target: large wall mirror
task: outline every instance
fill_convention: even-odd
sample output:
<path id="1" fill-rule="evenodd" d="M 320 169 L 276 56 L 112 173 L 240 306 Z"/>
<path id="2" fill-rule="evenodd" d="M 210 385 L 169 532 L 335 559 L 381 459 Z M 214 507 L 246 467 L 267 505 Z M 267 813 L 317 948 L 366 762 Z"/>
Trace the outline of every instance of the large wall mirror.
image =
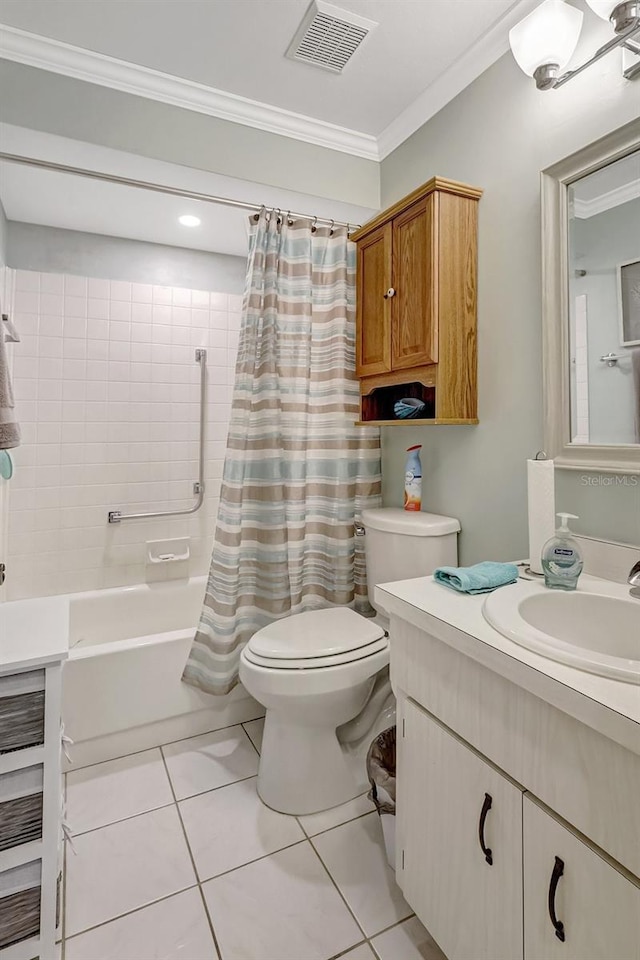
<path id="1" fill-rule="evenodd" d="M 640 122 L 635 122 L 545 171 L 542 176 L 543 242 L 544 375 L 546 446 L 559 467 L 640 473 Z"/>

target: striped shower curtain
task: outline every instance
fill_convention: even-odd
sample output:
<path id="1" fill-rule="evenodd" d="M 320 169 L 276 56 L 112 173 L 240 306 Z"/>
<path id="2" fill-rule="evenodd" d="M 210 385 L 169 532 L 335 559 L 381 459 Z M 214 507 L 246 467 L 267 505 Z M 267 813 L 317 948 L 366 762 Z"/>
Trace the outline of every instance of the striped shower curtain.
<path id="1" fill-rule="evenodd" d="M 358 414 L 358 384 L 355 378 L 355 245 L 348 240 L 346 229 L 314 228 L 309 220 L 290 221 L 263 210 L 256 222 L 251 221 L 248 270 L 228 442 L 210 571 L 201 619 L 182 679 L 214 695 L 228 693 L 237 683 L 241 648 L 258 629 L 280 617 L 333 605 L 348 605 L 363 613 L 371 612 L 367 599 L 364 559 L 354 532 L 354 519 L 364 507 L 379 506 L 381 485 L 379 429 L 354 427 Z"/>

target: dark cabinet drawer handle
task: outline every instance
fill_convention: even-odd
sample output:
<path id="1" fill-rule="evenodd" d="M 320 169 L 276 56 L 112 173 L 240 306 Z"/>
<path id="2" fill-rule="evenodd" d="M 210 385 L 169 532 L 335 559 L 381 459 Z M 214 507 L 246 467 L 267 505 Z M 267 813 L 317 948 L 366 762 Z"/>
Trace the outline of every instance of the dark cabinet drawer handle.
<path id="1" fill-rule="evenodd" d="M 565 935 L 563 922 L 558 920 L 555 911 L 555 900 L 558 883 L 564 872 L 564 863 L 562 859 L 556 856 L 549 887 L 548 898 L 548 906 L 550 919 L 554 928 L 556 937 L 563 942 L 565 941 Z"/>
<path id="2" fill-rule="evenodd" d="M 479 825 L 479 842 L 486 861 L 489 865 L 493 864 L 492 850 L 486 846 L 484 836 L 485 821 L 488 813 L 492 806 L 492 797 L 486 792 L 480 816 Z"/>

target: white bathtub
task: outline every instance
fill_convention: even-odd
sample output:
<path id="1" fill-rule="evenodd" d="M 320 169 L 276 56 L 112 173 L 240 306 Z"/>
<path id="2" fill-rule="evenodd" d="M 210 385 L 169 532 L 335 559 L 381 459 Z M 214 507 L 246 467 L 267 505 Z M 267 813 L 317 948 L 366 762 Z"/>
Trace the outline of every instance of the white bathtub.
<path id="1" fill-rule="evenodd" d="M 199 618 L 206 580 L 202 577 L 183 581 L 171 581 L 69 595 L 70 651 L 63 682 L 63 716 L 66 732 L 73 740 L 72 756 L 74 768 L 262 716 L 265 710 L 252 699 L 240 685 L 224 698 L 211 696 L 183 683 L 181 677 Z"/>

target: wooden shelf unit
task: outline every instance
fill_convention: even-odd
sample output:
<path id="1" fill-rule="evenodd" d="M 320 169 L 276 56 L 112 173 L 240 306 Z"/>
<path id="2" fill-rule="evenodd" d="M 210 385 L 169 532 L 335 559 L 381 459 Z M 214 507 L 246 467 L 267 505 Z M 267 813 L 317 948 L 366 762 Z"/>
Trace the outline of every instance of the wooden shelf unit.
<path id="1" fill-rule="evenodd" d="M 364 420 L 356 421 L 355 426 L 375 426 L 379 427 L 394 426 L 422 426 L 445 425 L 477 425 L 480 421 L 476 418 L 472 419 L 452 418 L 434 418 L 430 419 L 405 419 L 383 420 Z"/>
<path id="2" fill-rule="evenodd" d="M 406 422 L 394 417 L 393 404 L 398 398 L 398 387 L 409 385 L 434 389 L 429 395 L 435 416 L 410 422 L 425 424 L 477 423 L 477 210 L 482 190 L 436 176 L 351 235 L 357 246 L 356 373 L 360 380 L 361 422 L 393 425 Z M 376 390 L 380 394 L 374 404 L 363 401 Z M 388 388 L 388 410 L 384 402 L 384 388 Z"/>

